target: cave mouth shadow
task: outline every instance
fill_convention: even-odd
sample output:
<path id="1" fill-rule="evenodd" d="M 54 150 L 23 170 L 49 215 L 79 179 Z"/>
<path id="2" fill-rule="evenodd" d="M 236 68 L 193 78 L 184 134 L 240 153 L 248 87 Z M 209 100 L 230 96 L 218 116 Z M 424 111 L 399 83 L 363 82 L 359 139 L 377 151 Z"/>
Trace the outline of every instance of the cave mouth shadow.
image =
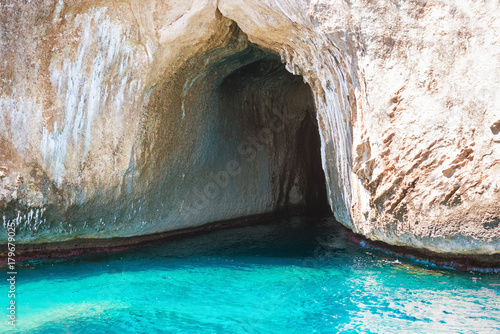
<path id="1" fill-rule="evenodd" d="M 242 140 L 237 149 L 243 161 L 250 163 L 258 158 L 259 150 L 267 153 L 270 164 L 273 193 L 277 194 L 275 201 L 278 211 L 287 211 L 317 215 L 332 214 L 327 196 L 326 181 L 321 159 L 321 141 L 316 116 L 316 110 L 311 87 L 305 83 L 302 77 L 288 72 L 278 55 L 261 49 L 255 44 L 249 43 L 247 48 L 220 60 L 214 67 L 237 63 L 243 64 L 224 77 L 217 88 L 218 104 L 221 119 L 232 124 L 241 124 L 237 127 L 220 127 L 220 134 L 229 138 L 234 138 L 237 130 Z"/>

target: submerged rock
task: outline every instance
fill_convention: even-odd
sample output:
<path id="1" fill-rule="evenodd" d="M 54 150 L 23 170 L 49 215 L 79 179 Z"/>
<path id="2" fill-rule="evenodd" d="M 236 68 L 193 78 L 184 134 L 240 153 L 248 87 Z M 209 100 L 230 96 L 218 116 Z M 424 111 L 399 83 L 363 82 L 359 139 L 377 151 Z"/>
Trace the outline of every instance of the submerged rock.
<path id="1" fill-rule="evenodd" d="M 206 223 L 309 206 L 322 202 L 325 182 L 328 200 L 337 220 L 371 240 L 453 254 L 500 254 L 500 103 L 498 92 L 500 88 L 500 20 L 496 1 L 451 4 L 443 1 L 382 3 L 313 1 L 288 2 L 279 0 L 266 2 L 234 0 L 178 2 L 172 0 L 131 2 L 35 1 L 1 5 L 0 64 L 0 205 L 4 226 L 15 221 L 18 241 L 27 244 L 81 239 L 138 236 L 198 226 Z"/>

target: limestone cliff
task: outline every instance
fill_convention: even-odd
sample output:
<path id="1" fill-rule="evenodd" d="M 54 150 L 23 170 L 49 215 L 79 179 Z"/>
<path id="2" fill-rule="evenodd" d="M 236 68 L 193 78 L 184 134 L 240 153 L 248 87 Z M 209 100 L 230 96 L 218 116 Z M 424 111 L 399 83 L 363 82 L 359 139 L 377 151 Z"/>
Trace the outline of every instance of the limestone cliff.
<path id="1" fill-rule="evenodd" d="M 4 223 L 16 221 L 20 240 L 31 243 L 74 239 L 141 235 L 200 225 L 209 222 L 275 211 L 319 200 L 321 174 L 312 155 L 320 148 L 330 204 L 338 221 L 371 239 L 453 254 L 500 254 L 500 14 L 498 1 L 348 1 L 223 0 L 215 1 L 47 1 L 1 2 L 0 67 L 0 202 Z M 290 74 L 282 70 L 279 56 Z M 315 136 L 318 127 L 321 145 Z"/>

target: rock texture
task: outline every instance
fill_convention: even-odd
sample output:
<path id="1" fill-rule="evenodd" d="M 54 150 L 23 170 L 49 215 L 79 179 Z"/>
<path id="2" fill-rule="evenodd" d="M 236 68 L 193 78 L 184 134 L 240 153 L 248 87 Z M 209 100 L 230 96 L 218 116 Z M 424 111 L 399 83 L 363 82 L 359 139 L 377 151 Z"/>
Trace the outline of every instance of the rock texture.
<path id="1" fill-rule="evenodd" d="M 312 155 L 320 147 L 330 205 L 338 221 L 373 240 L 453 254 L 500 254 L 500 14 L 498 1 L 343 1 L 229 0 L 209 1 L 49 1 L 1 2 L 0 67 L 0 206 L 5 224 L 16 221 L 20 240 L 27 243 L 148 234 L 201 225 L 208 222 L 285 209 L 319 199 L 321 174 Z M 314 137 L 313 117 L 317 118 L 321 144 Z M 279 55 L 287 70 L 296 76 L 284 72 L 275 57 Z"/>

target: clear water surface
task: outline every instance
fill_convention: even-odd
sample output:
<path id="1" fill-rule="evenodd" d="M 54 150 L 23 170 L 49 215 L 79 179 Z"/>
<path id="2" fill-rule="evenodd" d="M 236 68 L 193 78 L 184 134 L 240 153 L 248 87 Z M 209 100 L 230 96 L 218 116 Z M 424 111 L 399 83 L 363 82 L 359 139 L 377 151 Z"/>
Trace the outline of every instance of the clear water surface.
<path id="1" fill-rule="evenodd" d="M 18 267 L 17 284 L 17 326 L 13 328 L 7 324 L 6 309 L 8 305 L 6 279 L 1 284 L 4 317 L 0 325 L 0 333 L 121 333 L 352 333 L 500 333 L 500 275 L 446 270 L 407 261 L 376 251 L 360 247 L 347 240 L 347 231 L 327 219 L 290 218 L 263 225 L 223 230 L 185 239 L 133 249 L 127 252 L 89 256 L 63 261 L 47 261 L 28 263 Z"/>

